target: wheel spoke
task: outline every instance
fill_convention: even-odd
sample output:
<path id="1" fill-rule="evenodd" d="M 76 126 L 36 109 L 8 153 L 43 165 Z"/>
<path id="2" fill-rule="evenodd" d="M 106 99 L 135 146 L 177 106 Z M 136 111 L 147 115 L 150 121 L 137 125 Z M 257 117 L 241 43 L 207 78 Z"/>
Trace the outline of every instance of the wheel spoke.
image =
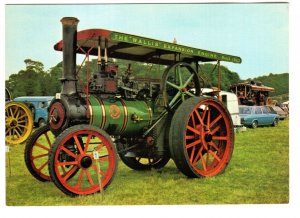
<path id="1" fill-rule="evenodd" d="M 60 165 L 62 172 L 63 170 L 63 174 L 64 176 L 67 172 L 65 169 L 65 167 L 61 165 L 61 167 Z"/>
<path id="2" fill-rule="evenodd" d="M 75 142 L 80 154 L 83 154 L 83 150 L 82 149 L 81 144 L 78 139 L 76 135 L 73 136 L 73 137 L 75 141 Z"/>
<path id="3" fill-rule="evenodd" d="M 195 110 L 194 111 L 199 121 L 202 126 L 205 126 L 203 120 L 200 115 L 197 109 Z"/>
<path id="4" fill-rule="evenodd" d="M 14 128 L 14 131 L 16 133 L 17 137 L 21 137 L 21 134 L 19 133 L 22 132 L 18 127 Z M 20 131 L 20 132 L 19 132 Z"/>
<path id="5" fill-rule="evenodd" d="M 16 116 L 17 121 L 18 120 L 20 115 L 20 110 L 18 110 Z"/>
<path id="6" fill-rule="evenodd" d="M 89 134 L 87 139 L 83 153 L 86 153 L 88 149 L 89 144 L 92 136 L 93 135 Z"/>
<path id="7" fill-rule="evenodd" d="M 27 116 L 27 114 L 24 114 L 17 119 L 21 120 L 22 118 L 26 118 Z"/>
<path id="8" fill-rule="evenodd" d="M 102 142 L 98 143 L 100 144 L 95 148 L 95 151 L 97 151 L 101 150 L 103 146 L 104 146 Z"/>
<path id="9" fill-rule="evenodd" d="M 7 113 L 7 117 L 12 117 L 13 119 L 12 114 L 12 109 L 11 111 L 12 108 L 10 106 L 9 109 L 8 107 L 6 111 Z"/>
<path id="10" fill-rule="evenodd" d="M 191 139 L 195 139 L 195 136 L 193 135 L 186 135 L 185 138 L 186 140 Z"/>
<path id="11" fill-rule="evenodd" d="M 62 150 L 68 154 L 69 155 L 76 159 L 77 155 L 76 157 L 76 154 L 75 154 L 65 147 L 61 147 L 61 151 Z"/>
<path id="12" fill-rule="evenodd" d="M 103 161 L 101 162 L 105 161 L 109 161 L 109 155 L 103 155 L 105 156 L 101 156 L 97 159 L 94 161 L 100 161 L 98 162 Z"/>
<path id="13" fill-rule="evenodd" d="M 181 68 L 180 67 L 176 68 L 177 70 L 178 77 L 179 79 L 179 83 L 181 87 L 182 85 L 182 81 L 181 72 Z"/>
<path id="14" fill-rule="evenodd" d="M 228 137 L 226 136 L 213 136 L 212 139 L 215 140 L 226 140 L 224 141 L 228 140 Z"/>
<path id="15" fill-rule="evenodd" d="M 177 100 L 181 95 L 181 93 L 179 90 L 177 93 L 170 102 L 169 104 L 170 108 Z"/>
<path id="16" fill-rule="evenodd" d="M 191 114 L 192 123 L 194 128 L 196 127 L 195 120 L 194 113 Z"/>
<path id="17" fill-rule="evenodd" d="M 36 141 L 34 145 L 46 150 L 47 150 L 49 153 L 50 149 L 41 144 L 37 142 Z"/>
<path id="18" fill-rule="evenodd" d="M 196 145 L 200 144 L 201 143 L 201 139 L 199 139 L 191 143 L 186 145 L 186 149 L 187 149 Z"/>
<path id="19" fill-rule="evenodd" d="M 222 115 L 221 113 L 218 117 L 213 120 L 214 121 L 209 124 L 211 125 L 208 125 L 209 128 L 213 126 L 214 126 L 214 124 L 218 122 L 222 117 Z"/>
<path id="20" fill-rule="evenodd" d="M 84 172 L 84 170 L 81 170 L 80 175 L 79 175 L 77 183 L 75 187 L 77 189 L 79 189 L 83 178 Z"/>
<path id="21" fill-rule="evenodd" d="M 109 159 L 109 155 L 107 155 L 99 157 L 99 161 L 108 161 Z"/>
<path id="22" fill-rule="evenodd" d="M 105 176 L 105 172 L 101 171 L 97 166 L 93 165 L 92 164 L 92 168 L 96 171 L 95 172 L 99 174 L 103 177 Z"/>
<path id="23" fill-rule="evenodd" d="M 209 158 L 210 156 L 208 151 L 206 154 L 206 166 L 210 165 L 209 164 Z"/>
<path id="24" fill-rule="evenodd" d="M 43 168 L 45 168 L 47 166 L 48 162 L 48 159 L 39 169 L 38 167 L 38 172 L 41 172 Z"/>
<path id="25" fill-rule="evenodd" d="M 11 127 L 8 127 L 5 133 L 6 136 L 11 134 L 8 133 L 10 133 Z"/>
<path id="26" fill-rule="evenodd" d="M 25 128 L 23 129 L 27 129 L 27 126 L 25 125 L 18 125 L 17 128 L 20 127 Z"/>
<path id="27" fill-rule="evenodd" d="M 16 108 L 15 106 L 15 109 L 12 115 L 14 118 L 16 114 L 18 111 L 19 111 L 17 106 Z"/>
<path id="28" fill-rule="evenodd" d="M 60 162 L 56 164 L 59 166 L 65 166 L 72 165 L 76 165 L 79 163 L 76 161 L 71 161 L 69 162 Z"/>
<path id="29" fill-rule="evenodd" d="M 44 154 L 38 155 L 31 158 L 32 161 L 39 158 L 48 156 L 49 154 L 50 153 L 46 153 Z"/>
<path id="30" fill-rule="evenodd" d="M 95 185 L 90 174 L 88 170 L 84 170 L 88 179 L 89 182 L 91 186 L 94 186 Z"/>
<path id="31" fill-rule="evenodd" d="M 219 149 L 216 144 L 212 141 L 210 141 L 209 144 L 210 145 L 218 152 L 219 152 Z"/>
<path id="32" fill-rule="evenodd" d="M 51 144 L 50 139 L 48 135 L 48 132 L 45 132 L 44 134 L 49 145 L 50 148 L 52 146 L 52 142 Z"/>
<path id="33" fill-rule="evenodd" d="M 9 132 L 9 137 L 12 138 L 14 137 L 13 132 L 14 132 L 14 128 L 11 128 Z"/>
<path id="34" fill-rule="evenodd" d="M 184 98 L 185 94 L 183 93 L 181 93 L 181 98 L 182 102 L 185 101 L 185 96 Z"/>
<path id="35" fill-rule="evenodd" d="M 194 97 L 195 95 L 188 91 L 187 91 L 184 93 L 190 96 L 190 97 Z"/>
<path id="36" fill-rule="evenodd" d="M 14 134 L 16 130 L 14 129 L 16 128 L 12 128 L 12 129 L 11 133 L 12 132 L 11 136 L 14 141 L 16 137 L 16 135 Z"/>
<path id="37" fill-rule="evenodd" d="M 18 124 L 22 123 L 26 123 L 28 121 L 24 119 L 25 120 L 18 120 Z"/>
<path id="38" fill-rule="evenodd" d="M 189 161 L 192 163 L 193 161 L 193 159 L 195 151 L 195 147 L 193 147 L 192 150 Z"/>
<path id="39" fill-rule="evenodd" d="M 14 118 L 13 114 L 14 114 L 12 110 L 12 107 L 10 107 L 9 110 L 9 116 L 13 118 Z"/>
<path id="40" fill-rule="evenodd" d="M 196 129 L 188 125 L 187 124 L 187 129 L 199 135 L 201 135 L 201 133 Z"/>
<path id="41" fill-rule="evenodd" d="M 199 149 L 198 153 L 194 159 L 192 163 L 192 165 L 195 165 L 198 160 L 198 159 L 200 156 L 203 150 L 203 149 L 202 145 L 200 149 Z"/>
<path id="42" fill-rule="evenodd" d="M 66 182 L 70 177 L 71 176 L 75 173 L 78 167 L 75 165 L 75 166 L 71 168 L 73 169 L 71 169 L 66 173 L 64 173 L 62 177 L 63 177 L 63 181 Z"/>
<path id="43" fill-rule="evenodd" d="M 190 83 L 194 76 L 194 74 L 191 74 L 191 75 L 188 79 L 183 85 L 182 87 L 184 88 L 188 86 L 189 82 Z"/>
<path id="44" fill-rule="evenodd" d="M 205 105 L 205 108 L 203 110 L 202 119 L 204 119 L 208 110 L 208 105 Z"/>
<path id="45" fill-rule="evenodd" d="M 204 159 L 202 153 L 200 153 L 200 157 L 201 161 L 204 171 L 207 171 L 206 164 Z"/>
<path id="46" fill-rule="evenodd" d="M 209 129 L 210 126 L 210 122 L 211 114 L 210 110 L 208 110 L 208 114 L 207 117 L 208 115 L 207 122 L 207 126 Z"/>
<path id="47" fill-rule="evenodd" d="M 174 88 L 178 90 L 180 90 L 182 89 L 178 86 L 168 81 L 166 81 L 166 85 L 167 84 Z"/>
<path id="48" fill-rule="evenodd" d="M 221 160 L 215 153 L 210 150 L 208 150 L 208 154 L 209 152 L 219 163 Z"/>
<path id="49" fill-rule="evenodd" d="M 219 124 L 215 129 L 211 131 L 211 134 L 214 135 L 221 127 Z"/>
<path id="50" fill-rule="evenodd" d="M 174 105 L 172 104 L 175 103 L 177 99 L 181 96 L 181 91 L 178 91 L 177 93 L 170 102 L 169 105 L 170 106 Z"/>

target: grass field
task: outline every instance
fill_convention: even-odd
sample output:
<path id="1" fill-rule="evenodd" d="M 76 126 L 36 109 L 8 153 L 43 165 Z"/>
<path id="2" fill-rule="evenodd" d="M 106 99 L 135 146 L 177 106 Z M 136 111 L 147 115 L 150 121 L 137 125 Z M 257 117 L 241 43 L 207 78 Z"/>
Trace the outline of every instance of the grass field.
<path id="1" fill-rule="evenodd" d="M 26 167 L 24 161 L 24 145 L 10 146 L 10 152 L 6 154 L 6 204 L 9 206 L 42 205 L 147 205 L 202 204 L 284 204 L 289 202 L 289 121 L 285 120 L 280 122 L 277 127 L 260 127 L 256 129 L 249 129 L 245 132 L 236 134 L 235 146 L 232 158 L 228 167 L 224 173 L 216 177 L 201 179 L 188 179 L 178 171 L 173 161 L 169 161 L 166 167 L 159 171 L 155 170 L 143 172 L 134 171 L 127 167 L 120 161 L 116 175 L 110 186 L 105 190 L 103 198 L 100 194 L 71 198 L 65 195 L 50 182 L 43 183 L 38 181 L 30 175 Z M 9 165 L 8 156 L 10 160 L 10 168 Z"/>

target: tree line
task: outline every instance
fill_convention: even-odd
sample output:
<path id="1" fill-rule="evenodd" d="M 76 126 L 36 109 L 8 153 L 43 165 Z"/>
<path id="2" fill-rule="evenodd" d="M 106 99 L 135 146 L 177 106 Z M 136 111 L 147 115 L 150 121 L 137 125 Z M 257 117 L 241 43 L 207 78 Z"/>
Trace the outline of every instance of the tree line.
<path id="1" fill-rule="evenodd" d="M 270 96 L 276 96 L 285 95 L 289 93 L 289 74 L 287 73 L 277 74 L 269 73 L 268 75 L 260 76 L 253 79 L 254 80 L 261 81 L 265 86 L 269 86 L 275 88 L 275 92 L 270 93 Z"/>
<path id="2" fill-rule="evenodd" d="M 8 80 L 5 81 L 6 88 L 10 91 L 13 97 L 26 96 L 52 96 L 61 91 L 61 84 L 59 80 L 63 75 L 63 67 L 62 62 L 46 71 L 42 62 L 29 59 L 24 60 L 26 68 L 15 74 L 10 75 Z M 165 67 L 153 64 L 147 64 L 139 62 L 133 62 L 122 60 L 109 60 L 115 62 L 118 66 L 118 71 L 121 75 L 127 69 L 129 63 L 133 69 L 133 73 L 136 78 L 161 79 L 162 73 Z M 199 76 L 203 79 L 205 87 L 209 88 L 218 86 L 218 68 L 216 64 L 207 63 L 199 65 Z M 238 74 L 221 65 L 220 67 L 221 77 L 221 89 L 228 91 L 231 84 L 242 82 Z M 277 87 L 283 87 L 277 90 L 281 93 L 286 93 L 286 80 L 282 81 L 277 74 L 271 74 L 272 81 L 263 77 L 254 78 L 260 80 L 266 85 L 273 87 L 275 83 Z M 88 67 L 92 76 L 92 72 L 96 72 L 98 67 L 96 58 L 90 61 L 84 63 L 82 67 L 77 66 L 77 69 L 80 80 L 85 84 L 86 78 L 85 72 Z"/>

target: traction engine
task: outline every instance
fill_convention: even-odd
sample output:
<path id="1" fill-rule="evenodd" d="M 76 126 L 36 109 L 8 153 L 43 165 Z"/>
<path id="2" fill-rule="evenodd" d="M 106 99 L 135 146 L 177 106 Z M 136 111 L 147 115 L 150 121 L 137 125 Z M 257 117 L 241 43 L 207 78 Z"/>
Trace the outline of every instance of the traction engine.
<path id="1" fill-rule="evenodd" d="M 184 61 L 172 60 L 172 64 L 165 64 L 160 89 L 153 92 L 149 88 L 133 89 L 129 84 L 118 85 L 118 66 L 108 61 L 108 56 L 135 60 L 133 55 L 129 57 L 124 56 L 126 50 L 138 48 L 137 44 L 131 47 L 123 42 L 117 44 L 112 40 L 113 36 L 106 34 L 100 34 L 96 36 L 83 31 L 77 34 L 78 19 L 66 17 L 61 20 L 63 28 L 63 40 L 55 46 L 56 51 L 62 46 L 63 54 L 63 73 L 61 93 L 57 93 L 49 108 L 49 117 L 48 124 L 36 130 L 27 141 L 25 152 L 25 160 L 27 168 L 34 177 L 41 181 L 52 181 L 64 193 L 71 196 L 92 194 L 107 188 L 116 173 L 118 157 L 122 160 L 124 164 L 135 170 L 148 170 L 152 168 L 160 169 L 168 163 L 169 159 L 173 159 L 178 169 L 188 177 L 197 177 L 214 176 L 222 172 L 230 161 L 233 149 L 234 140 L 232 120 L 225 106 L 215 97 L 201 95 L 200 80 L 192 65 Z M 76 55 L 79 51 L 87 55 L 94 54 L 98 56 L 98 70 L 90 76 L 87 71 L 87 82 L 83 85 L 82 91 L 78 91 L 78 79 L 76 71 Z M 79 38 L 93 38 L 93 46 L 78 42 Z M 161 55 L 171 55 L 176 56 L 178 52 L 164 52 L 160 49 L 155 49 Z M 125 52 L 118 53 L 117 47 Z M 199 61 L 196 57 L 195 62 Z"/>

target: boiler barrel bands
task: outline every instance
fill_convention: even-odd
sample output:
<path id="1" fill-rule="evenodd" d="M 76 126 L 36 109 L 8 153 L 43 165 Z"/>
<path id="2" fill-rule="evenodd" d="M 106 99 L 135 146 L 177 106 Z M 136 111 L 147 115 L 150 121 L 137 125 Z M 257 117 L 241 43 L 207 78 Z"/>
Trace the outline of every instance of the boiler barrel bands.
<path id="1" fill-rule="evenodd" d="M 128 101 L 121 99 L 103 99 L 92 94 L 89 98 L 90 125 L 99 127 L 104 130 L 113 135 L 131 135 L 135 134 L 140 133 L 147 127 L 151 125 L 152 121 L 152 110 L 145 101 L 139 101 L 131 100 L 133 101 Z"/>

